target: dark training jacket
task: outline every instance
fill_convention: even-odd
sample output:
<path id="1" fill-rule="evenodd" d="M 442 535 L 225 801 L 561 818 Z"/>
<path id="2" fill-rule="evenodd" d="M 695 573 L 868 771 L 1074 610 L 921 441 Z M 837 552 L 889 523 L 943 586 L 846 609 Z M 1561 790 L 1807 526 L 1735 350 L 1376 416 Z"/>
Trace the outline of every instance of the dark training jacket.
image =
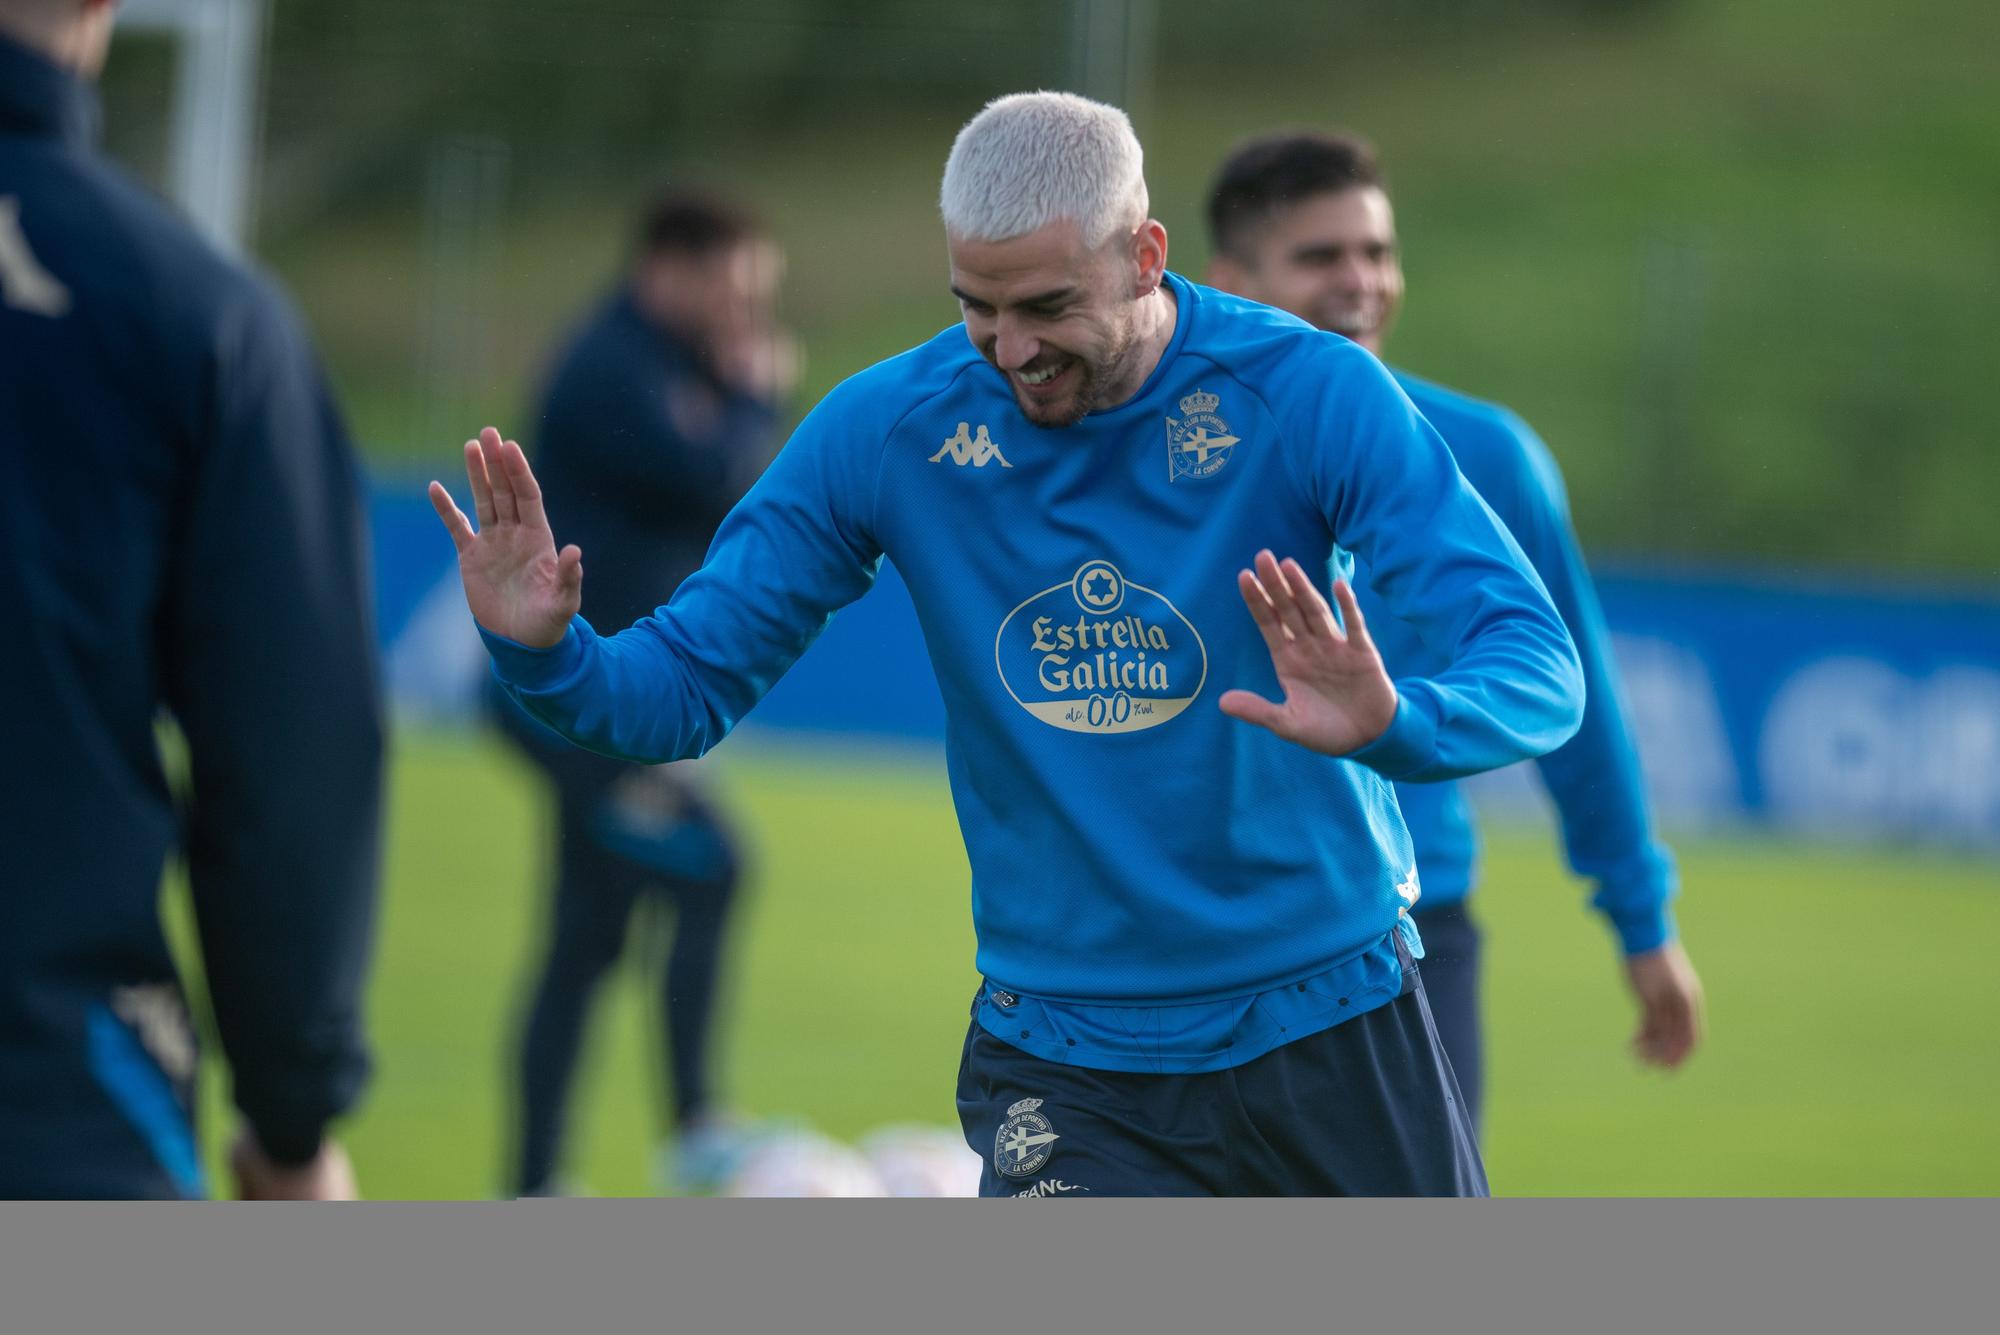
<path id="1" fill-rule="evenodd" d="M 605 299 L 572 333 L 554 362 L 529 445 L 558 543 L 579 543 L 588 565 L 581 612 L 595 627 L 612 634 L 667 603 L 679 582 L 699 566 L 720 522 L 760 474 L 780 443 L 774 406 L 725 384 L 685 339 L 647 322 L 628 289 L 621 288 Z"/>
<path id="2" fill-rule="evenodd" d="M 358 1007 L 372 940 L 383 742 L 359 478 L 344 430 L 303 329 L 267 285 L 227 260 L 94 152 L 97 102 L 89 87 L 22 47 L 0 39 L 0 698 L 0 1142 L 0 1196 L 198 1195 L 204 1188 L 188 1115 L 194 1051 L 160 918 L 162 869 L 177 847 L 185 860 L 207 984 L 237 1103 L 272 1158 L 299 1163 L 315 1153 L 328 1120 L 352 1106 L 368 1074 Z M 162 710 L 177 720 L 189 753 L 184 801 L 170 789 L 158 739 Z"/>

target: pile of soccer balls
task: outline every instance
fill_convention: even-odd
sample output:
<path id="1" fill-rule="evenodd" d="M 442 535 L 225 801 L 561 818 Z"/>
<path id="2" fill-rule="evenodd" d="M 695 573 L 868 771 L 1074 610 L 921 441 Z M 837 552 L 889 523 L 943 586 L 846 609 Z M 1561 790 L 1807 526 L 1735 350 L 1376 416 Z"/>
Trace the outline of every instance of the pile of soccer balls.
<path id="1" fill-rule="evenodd" d="M 720 1194 L 735 1197 L 976 1197 L 983 1163 L 957 1132 L 934 1127 L 902 1126 L 878 1129 L 853 1148 L 813 1131 L 793 1129 L 753 1145 L 725 1183 Z"/>

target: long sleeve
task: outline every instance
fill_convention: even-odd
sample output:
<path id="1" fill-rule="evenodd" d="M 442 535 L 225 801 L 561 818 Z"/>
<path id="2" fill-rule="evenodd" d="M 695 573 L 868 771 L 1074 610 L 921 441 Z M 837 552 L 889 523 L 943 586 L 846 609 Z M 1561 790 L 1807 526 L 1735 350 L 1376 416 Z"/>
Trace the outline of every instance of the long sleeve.
<path id="1" fill-rule="evenodd" d="M 1554 461 L 1533 433 L 1516 421 L 1525 465 L 1511 470 L 1520 483 L 1505 503 L 1495 496 L 1495 503 L 1541 577 L 1572 635 L 1583 667 L 1588 702 L 1576 737 L 1538 760 L 1539 773 L 1559 813 L 1567 861 L 1575 872 L 1597 883 L 1591 903 L 1608 918 L 1628 955 L 1656 948 L 1675 937 L 1669 902 L 1677 886 L 1672 856 L 1655 840 L 1643 777 L 1611 654 L 1609 635 L 1594 587 L 1571 526 L 1564 487 Z"/>
<path id="2" fill-rule="evenodd" d="M 856 406 L 861 394 L 843 386 L 806 418 L 766 473 L 724 520 L 704 566 L 684 581 L 669 603 L 616 636 L 602 637 L 580 617 L 552 650 L 534 651 L 483 631 L 503 686 L 529 713 L 589 750 L 640 761 L 659 762 L 701 755 L 720 741 L 817 637 L 834 611 L 861 596 L 872 584 L 882 554 L 872 528 L 881 439 Z"/>
<path id="3" fill-rule="evenodd" d="M 170 565 L 161 639 L 165 695 L 189 742 L 193 784 L 184 842 L 210 997 L 234 1078 L 234 1098 L 270 1154 L 297 1162 L 314 1153 L 326 1122 L 352 1106 L 369 1072 L 359 1008 L 373 936 L 383 742 L 362 513 L 355 461 L 309 344 L 293 317 L 249 285 L 225 313 L 209 381 L 207 420 L 198 427 Z"/>
<path id="4" fill-rule="evenodd" d="M 1518 546 L 1462 476 L 1443 442 L 1381 365 L 1358 349 L 1340 345 L 1340 356 L 1298 371 L 1322 378 L 1314 419 L 1289 424 L 1288 438 L 1300 444 L 1302 484 L 1328 519 L 1337 542 L 1366 561 L 1376 592 L 1398 617 L 1413 624 L 1427 643 L 1448 649 L 1448 666 L 1432 676 L 1397 679 L 1398 711 L 1386 734 L 1347 757 L 1401 782 L 1459 778 L 1550 751 L 1574 733 L 1582 712 L 1583 681 L 1571 639 Z M 1320 445 L 1346 438 L 1350 446 Z"/>

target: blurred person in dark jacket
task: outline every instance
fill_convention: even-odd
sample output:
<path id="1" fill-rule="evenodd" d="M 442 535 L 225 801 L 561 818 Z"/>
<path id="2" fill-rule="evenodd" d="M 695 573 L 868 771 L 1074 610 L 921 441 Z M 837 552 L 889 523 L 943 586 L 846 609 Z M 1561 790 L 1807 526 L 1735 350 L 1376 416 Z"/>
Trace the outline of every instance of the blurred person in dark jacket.
<path id="1" fill-rule="evenodd" d="M 729 203 L 701 192 L 671 190 L 646 212 L 629 271 L 559 352 L 538 418 L 536 463 L 551 480 L 551 516 L 589 545 L 598 570 L 582 612 L 597 624 L 621 626 L 645 616 L 700 563 L 721 519 L 760 473 L 777 445 L 777 402 L 795 379 L 798 354 L 773 317 L 783 259 L 756 222 Z M 547 944 L 521 1039 L 519 1128 L 510 1188 L 518 1196 L 556 1193 L 567 1106 L 590 1004 L 644 904 L 670 908 L 673 922 L 658 994 L 674 1131 L 671 1183 L 685 1190 L 710 1190 L 727 1174 L 755 1129 L 727 1117 L 715 1104 L 712 1052 L 719 976 L 743 861 L 739 841 L 690 765 L 646 766 L 585 752 L 534 722 L 495 693 L 504 730 L 551 780 L 557 803 L 557 852 Z"/>
<path id="2" fill-rule="evenodd" d="M 382 743 L 359 479 L 347 438 L 304 330 L 268 284 L 222 256 L 96 153 L 96 78 L 110 41 L 114 0 L 0 0 L 0 566 L 0 595 L 14 622 L 0 660 L 6 793 L 0 824 L 0 1197 L 178 1197 L 207 1194 L 192 1118 L 196 1042 L 160 920 L 161 873 L 173 849 L 184 856 L 207 985 L 242 1124 L 230 1158 L 245 1197 L 352 1197 L 353 1170 L 326 1128 L 359 1096 L 369 1070 L 359 1006 L 373 936 Z M 176 719 L 189 751 L 186 801 L 172 794 L 155 730 L 162 709 Z"/>

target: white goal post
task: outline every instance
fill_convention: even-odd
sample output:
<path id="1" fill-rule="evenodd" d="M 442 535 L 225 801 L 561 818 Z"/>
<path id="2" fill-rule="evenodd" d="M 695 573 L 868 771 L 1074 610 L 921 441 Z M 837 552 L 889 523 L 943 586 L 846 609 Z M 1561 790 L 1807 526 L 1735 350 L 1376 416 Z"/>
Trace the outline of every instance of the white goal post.
<path id="1" fill-rule="evenodd" d="M 176 57 L 166 188 L 199 227 L 226 250 L 238 254 L 247 248 L 254 218 L 254 190 L 267 0 L 122 0 L 117 31 L 159 33 L 176 40 Z"/>

